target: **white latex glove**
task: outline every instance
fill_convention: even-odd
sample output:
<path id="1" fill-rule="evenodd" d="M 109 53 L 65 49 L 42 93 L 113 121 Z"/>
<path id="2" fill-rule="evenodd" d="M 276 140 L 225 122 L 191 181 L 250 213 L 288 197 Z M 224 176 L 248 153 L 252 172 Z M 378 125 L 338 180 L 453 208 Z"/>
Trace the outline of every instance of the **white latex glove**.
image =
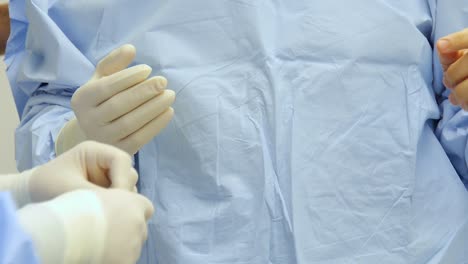
<path id="1" fill-rule="evenodd" d="M 168 81 L 163 77 L 155 77 L 148 79 L 152 69 L 146 65 L 139 65 L 127 68 L 135 58 L 136 51 L 132 45 L 125 45 L 112 52 L 98 64 L 94 75 L 91 80 L 77 90 L 73 96 L 71 102 L 76 118 L 68 122 L 59 134 L 55 149 L 58 155 L 82 141 L 88 139 L 110 144 L 124 150 L 130 154 L 134 154 L 144 145 L 154 138 L 169 123 L 173 116 L 173 110 L 171 106 L 175 99 L 175 93 L 170 90 L 165 90 Z"/>
<path id="2" fill-rule="evenodd" d="M 135 186 L 138 179 L 138 175 L 136 171 L 132 166 L 132 159 L 128 154 L 114 147 L 96 142 L 85 142 L 64 154 L 46 164 L 29 171 L 24 172 L 18 175 L 5 175 L 0 177 L 0 190 L 6 191 L 10 191 L 19 208 L 30 202 L 39 202 L 48 200 L 54 198 L 59 195 L 73 190 L 82 189 L 90 189 L 97 188 L 97 186 L 118 188 L 132 191 L 136 191 Z"/>
<path id="3" fill-rule="evenodd" d="M 42 203 L 29 205 L 18 211 L 20 222 L 23 227 L 31 236 L 36 250 L 42 263 L 55 264 L 75 264 L 87 263 L 91 264 L 112 263 L 130 264 L 136 262 L 140 254 L 142 246 L 147 237 L 147 228 L 146 223 L 153 213 L 154 209 L 150 201 L 141 195 L 121 190 L 107 190 L 99 188 L 93 191 L 76 191 L 62 195 L 53 200 Z"/>

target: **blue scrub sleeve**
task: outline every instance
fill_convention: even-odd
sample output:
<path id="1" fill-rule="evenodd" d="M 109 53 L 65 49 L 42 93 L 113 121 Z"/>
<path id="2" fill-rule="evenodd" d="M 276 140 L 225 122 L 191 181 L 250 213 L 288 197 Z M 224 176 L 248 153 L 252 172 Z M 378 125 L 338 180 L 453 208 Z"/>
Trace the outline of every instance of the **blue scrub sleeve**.
<path id="1" fill-rule="evenodd" d="M 83 53 L 83 48 L 73 44 L 64 30 L 58 26 L 59 22 L 51 15 L 50 2 L 42 0 L 30 1 L 10 0 L 11 34 L 7 47 L 5 58 L 8 76 L 21 120 L 16 132 L 16 156 L 18 169 L 22 171 L 44 163 L 55 157 L 54 147 L 56 138 L 64 124 L 75 116 L 70 107 L 70 101 L 74 91 L 89 79 L 94 70 L 94 66 Z"/>
<path id="2" fill-rule="evenodd" d="M 2 192 L 0 195 L 0 263 L 25 263 L 32 264 L 39 263 L 37 255 L 36 255 L 32 241 L 26 233 L 22 229 L 19 224 L 16 214 L 16 208 L 11 197 L 8 193 Z"/>
<path id="3" fill-rule="evenodd" d="M 55 158 L 55 143 L 58 135 L 61 129 L 66 122 L 74 117 L 73 111 L 68 106 L 71 97 L 54 95 L 36 95 L 29 98 L 22 118 L 20 124 L 15 133 L 16 158 L 18 170 L 23 171 L 45 163 Z"/>

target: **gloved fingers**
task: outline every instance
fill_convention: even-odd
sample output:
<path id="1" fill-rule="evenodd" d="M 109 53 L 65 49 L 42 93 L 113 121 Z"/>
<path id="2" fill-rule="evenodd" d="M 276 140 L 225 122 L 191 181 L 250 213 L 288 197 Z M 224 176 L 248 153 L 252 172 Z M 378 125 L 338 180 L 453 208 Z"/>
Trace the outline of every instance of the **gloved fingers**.
<path id="1" fill-rule="evenodd" d="M 134 46 L 129 44 L 126 44 L 116 49 L 111 52 L 100 61 L 96 67 L 95 73 L 92 79 L 97 79 L 114 74 L 126 68 L 131 64 L 134 59 L 136 55 L 136 50 Z"/>
<path id="2" fill-rule="evenodd" d="M 100 187 L 88 181 L 88 176 L 86 170 L 82 168 L 77 164 L 71 163 L 67 161 L 68 157 L 61 156 L 47 164 L 43 165 L 35 170 L 33 176 L 30 180 L 30 197 L 31 201 L 38 202 L 49 200 L 65 193 L 80 189 L 89 189 L 94 190 Z M 78 162 L 80 162 L 78 158 Z"/>
<path id="3" fill-rule="evenodd" d="M 462 30 L 446 36 L 442 38 L 437 42 L 437 46 L 439 53 L 443 53 L 442 54 L 461 50 L 466 49 L 468 49 L 468 28 L 463 30 Z"/>
<path id="4" fill-rule="evenodd" d="M 111 123 L 110 126 L 116 135 L 119 139 L 123 139 L 134 133 L 139 130 L 152 120 L 160 115 L 168 109 L 173 103 L 175 99 L 175 95 L 174 91 L 170 90 L 166 90 L 159 95 L 160 96 L 155 97 L 127 114 L 116 120 Z"/>
<path id="5" fill-rule="evenodd" d="M 112 175 L 110 176 L 112 182 L 110 187 L 113 188 L 129 190 L 129 191 L 134 192 L 134 191 L 136 187 L 135 186 L 138 180 L 138 174 L 134 168 L 131 168 L 129 173 L 123 173 L 123 171 L 117 175 L 118 174 Z"/>
<path id="6" fill-rule="evenodd" d="M 142 146 L 146 144 L 150 141 L 166 127 L 171 120 L 174 114 L 174 110 L 170 107 L 169 109 L 145 125 L 139 130 L 129 136 L 118 143 L 117 144 L 120 148 L 126 151 L 131 154 L 135 154 Z"/>
<path id="7" fill-rule="evenodd" d="M 455 99 L 458 104 L 456 105 L 460 105 L 465 111 L 468 111 L 468 79 L 458 84 L 460 85 L 456 86 L 452 93 L 453 94 L 454 94 Z"/>
<path id="8" fill-rule="evenodd" d="M 102 187 L 109 187 L 123 189 L 132 191 L 136 183 L 138 176 L 133 166 L 131 157 L 127 153 L 112 146 L 94 142 L 86 142 L 81 144 L 85 162 L 83 163 L 88 174 L 88 180 L 93 183 Z"/>
<path id="9" fill-rule="evenodd" d="M 152 70 L 149 66 L 142 64 L 143 65 L 138 65 L 125 69 L 110 76 L 89 82 L 78 89 L 72 98 L 72 106 L 76 106 L 83 105 L 93 107 L 97 106 L 113 97 L 115 95 L 144 81 L 150 75 Z M 121 102 L 121 104 L 125 104 L 125 102 Z"/>
<path id="10" fill-rule="evenodd" d="M 167 85 L 167 80 L 163 77 L 157 76 L 159 77 L 153 77 L 117 94 L 97 107 L 96 111 L 96 115 L 101 116 L 104 122 L 111 122 L 128 113 L 162 93 Z"/>
<path id="11" fill-rule="evenodd" d="M 132 161 L 126 158 L 124 159 L 114 159 L 112 163 L 111 167 L 109 171 L 109 177 L 111 181 L 111 188 L 127 190 L 131 192 L 133 191 L 138 179 L 138 174 L 132 166 Z M 125 154 L 126 157 L 130 157 L 126 153 Z"/>
<path id="12" fill-rule="evenodd" d="M 445 85 L 449 88 L 454 88 L 461 82 L 468 78 L 468 53 L 467 53 L 457 60 L 457 61 L 450 65 L 444 75 L 444 85 Z"/>
<path id="13" fill-rule="evenodd" d="M 104 145 L 96 142 L 87 141 L 77 145 L 77 146 L 52 161 L 51 164 L 59 163 L 68 164 L 68 169 L 69 173 L 80 173 L 79 177 L 69 177 L 66 183 L 75 188 L 83 188 L 83 185 L 90 183 L 100 186 L 105 187 L 110 185 L 110 181 L 107 177 L 107 173 L 98 162 L 99 153 L 100 153 Z"/>

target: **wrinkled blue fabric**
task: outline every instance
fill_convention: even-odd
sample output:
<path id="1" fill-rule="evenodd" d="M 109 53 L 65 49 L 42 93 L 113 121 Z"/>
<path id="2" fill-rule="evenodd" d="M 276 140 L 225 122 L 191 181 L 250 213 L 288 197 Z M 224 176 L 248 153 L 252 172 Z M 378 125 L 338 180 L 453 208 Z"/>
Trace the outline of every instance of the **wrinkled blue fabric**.
<path id="1" fill-rule="evenodd" d="M 468 2 L 464 0 L 364 0 L 226 1 L 214 0 L 192 1 L 96 0 L 92 1 L 46 0 L 12 0 L 11 7 L 16 19 L 12 30 L 17 33 L 9 42 L 6 61 L 13 86 L 28 96 L 17 136 L 18 167 L 25 169 L 52 158 L 54 141 L 60 128 L 74 115 L 69 108 L 70 97 L 74 90 L 89 79 L 97 62 L 114 48 L 127 43 L 135 45 L 138 51 L 136 62 L 151 65 L 154 75 L 165 75 L 177 96 L 174 120 L 162 133 L 140 151 L 140 191 L 154 202 L 157 209 L 149 224 L 149 237 L 139 263 L 322 264 L 441 263 L 443 258 L 459 259 L 465 253 L 452 249 L 468 217 L 468 195 L 461 179 L 468 179 L 465 113 L 447 103 L 447 93 L 441 83 L 441 72 L 433 46 L 436 39 L 468 26 Z"/>
<path id="2" fill-rule="evenodd" d="M 32 264 L 39 263 L 31 239 L 23 230 L 20 226 L 16 214 L 16 206 L 8 193 L 0 192 L 0 263 L 9 264 Z"/>

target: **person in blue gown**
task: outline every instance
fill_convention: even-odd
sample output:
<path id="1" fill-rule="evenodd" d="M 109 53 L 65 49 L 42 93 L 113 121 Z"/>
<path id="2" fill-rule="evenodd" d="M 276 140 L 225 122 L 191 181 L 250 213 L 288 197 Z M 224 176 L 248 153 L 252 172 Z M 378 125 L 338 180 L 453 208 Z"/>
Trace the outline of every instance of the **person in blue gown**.
<path id="1" fill-rule="evenodd" d="M 0 175 L 0 264 L 37 264 L 88 263 L 92 264 L 109 263 L 131 264 L 137 261 L 146 236 L 146 222 L 154 210 L 150 201 L 142 196 L 132 192 L 138 175 L 132 167 L 131 156 L 114 147 L 94 142 L 85 142 L 65 153 L 58 158 L 46 164 L 21 173 Z M 125 215 L 121 214 L 125 209 Z"/>
<path id="2" fill-rule="evenodd" d="M 466 254 L 453 245 L 468 219 L 468 194 L 464 185 L 468 178 L 467 155 L 468 113 L 448 99 L 452 91 L 443 85 L 444 68 L 439 62 L 436 40 L 468 27 L 468 2 L 464 0 L 418 0 L 414 1 L 370 0 L 219 1 L 77 0 L 14 0 L 9 3 L 13 30 L 5 53 L 8 73 L 22 118 L 16 133 L 18 162 L 21 170 L 46 162 L 57 155 L 57 141 L 82 137 L 112 143 L 134 155 L 140 171 L 139 191 L 155 203 L 156 212 L 149 224 L 149 236 L 139 263 L 164 264 L 227 263 L 231 264 L 442 263 L 444 258 L 463 259 Z M 146 101 L 136 105 L 128 95 L 132 90 L 151 90 L 156 77 L 178 97 L 172 106 L 176 114 L 164 130 L 147 128 L 151 120 L 156 120 L 167 106 L 156 108 L 160 90 Z M 104 75 L 100 62 L 108 53 L 124 45 L 131 54 Z M 127 74 L 141 76 L 126 86 L 109 84 L 126 80 Z M 144 136 L 121 143 L 139 131 L 145 131 Z"/>

